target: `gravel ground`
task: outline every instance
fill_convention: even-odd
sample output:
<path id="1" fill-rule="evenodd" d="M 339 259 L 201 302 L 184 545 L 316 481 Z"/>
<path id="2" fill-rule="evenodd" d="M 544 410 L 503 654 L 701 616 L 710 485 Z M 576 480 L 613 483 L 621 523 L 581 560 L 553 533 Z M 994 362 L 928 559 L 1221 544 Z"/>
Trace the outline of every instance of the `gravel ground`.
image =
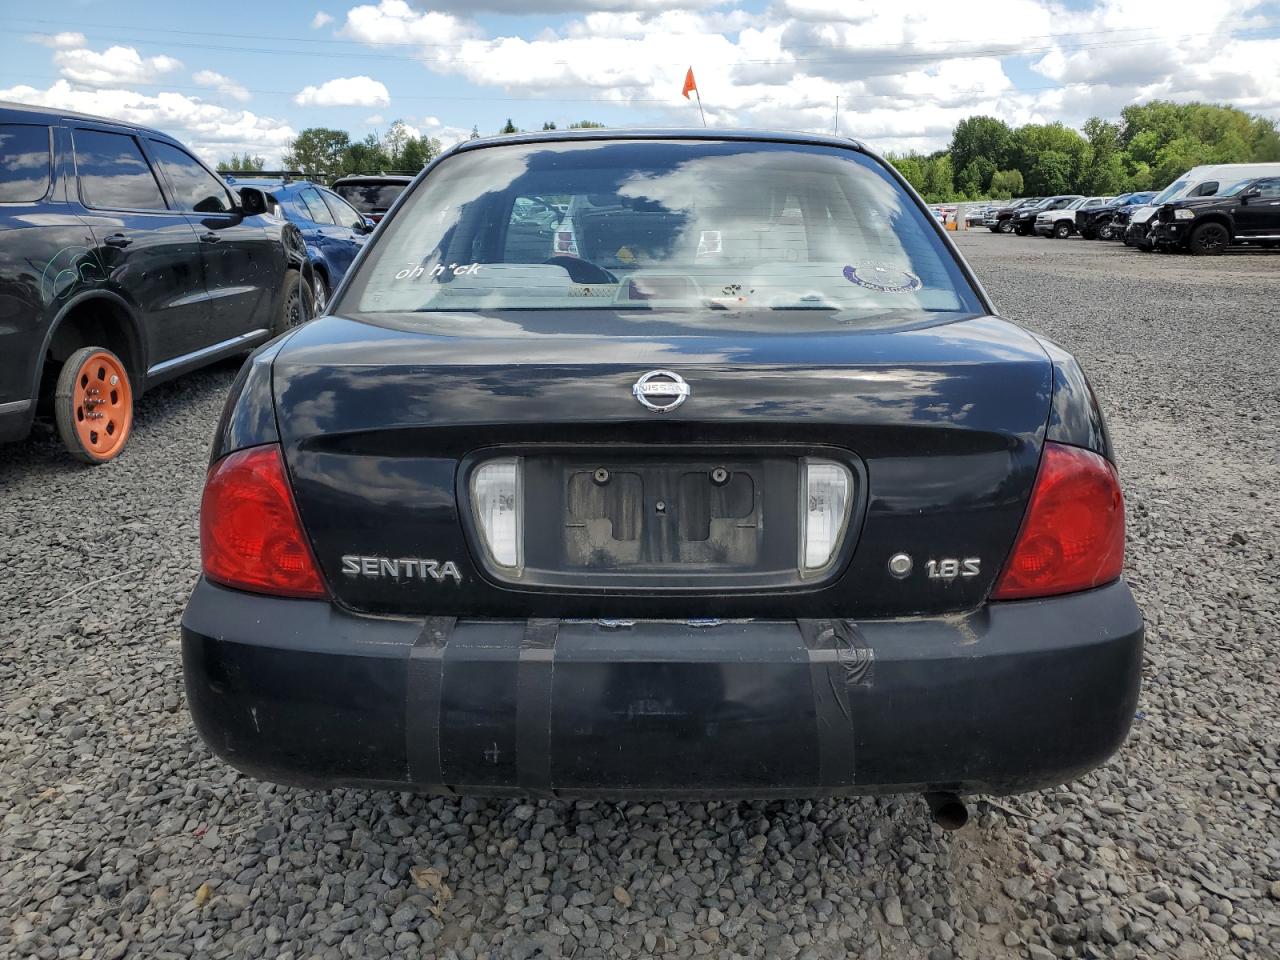
<path id="1" fill-rule="evenodd" d="M 1280 957 L 1280 671 L 1275 654 L 1280 603 L 1280 437 L 1277 432 L 1280 255 L 1235 254 L 1211 260 L 1147 255 L 1108 244 L 994 236 L 977 230 L 958 240 L 1006 314 L 1050 335 L 1081 356 L 1107 409 L 1127 488 L 1130 520 L 1130 578 L 1149 623 L 1144 695 L 1131 739 L 1115 759 L 1082 781 L 1044 793 L 977 803 L 977 821 L 954 835 L 932 826 L 918 797 L 796 803 L 523 804 L 348 791 L 315 793 L 252 782 L 214 760 L 194 734 L 184 707 L 176 625 L 198 564 L 196 515 L 207 442 L 234 368 L 224 365 L 152 392 L 141 403 L 133 446 L 121 462 L 95 471 L 70 464 L 47 434 L 0 451 L 0 955 L 48 957 L 689 957 L 1121 958 Z"/>

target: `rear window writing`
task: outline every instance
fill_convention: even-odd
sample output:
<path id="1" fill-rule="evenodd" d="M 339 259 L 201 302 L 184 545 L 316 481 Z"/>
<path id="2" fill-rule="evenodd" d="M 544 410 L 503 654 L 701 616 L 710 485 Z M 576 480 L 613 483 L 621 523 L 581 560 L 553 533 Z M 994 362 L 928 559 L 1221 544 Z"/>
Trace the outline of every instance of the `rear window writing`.
<path id="1" fill-rule="evenodd" d="M 861 153 L 809 145 L 726 141 L 578 141 L 501 146 L 463 152 L 442 162 L 400 209 L 368 256 L 339 308 L 372 313 L 523 309 L 657 309 L 689 312 L 827 310 L 841 323 L 896 313 L 979 313 L 981 303 L 932 223 L 883 167 Z"/>
<path id="2" fill-rule="evenodd" d="M 51 162 L 49 127 L 23 124 L 2 124 L 0 128 L 0 202 L 28 202 L 41 199 L 48 192 Z"/>

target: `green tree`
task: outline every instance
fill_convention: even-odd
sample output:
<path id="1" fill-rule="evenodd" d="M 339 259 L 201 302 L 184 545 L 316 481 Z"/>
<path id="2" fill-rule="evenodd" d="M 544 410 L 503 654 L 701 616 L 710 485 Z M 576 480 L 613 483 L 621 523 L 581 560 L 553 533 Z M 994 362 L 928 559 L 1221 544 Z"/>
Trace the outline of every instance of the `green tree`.
<path id="1" fill-rule="evenodd" d="M 1071 192 L 1083 181 L 1091 156 L 1089 142 L 1079 133 L 1059 123 L 1043 124 L 1028 124 L 1015 131 L 1013 155 L 1013 166 L 1023 173 L 1026 189 L 1035 194 Z M 1058 185 L 1053 189 L 1044 189 L 1046 181 Z M 1045 155 L 1056 154 L 1049 163 L 1045 164 Z"/>
<path id="2" fill-rule="evenodd" d="M 513 134 L 519 132 L 517 127 L 514 124 L 511 118 L 507 118 L 505 125 L 497 132 L 500 134 Z"/>
<path id="3" fill-rule="evenodd" d="M 999 171 L 992 175 L 990 186 L 990 192 L 993 197 L 1008 199 L 1017 196 L 1022 196 L 1024 189 L 1024 181 L 1021 171 L 1016 170 L 1009 170 Z"/>
<path id="4" fill-rule="evenodd" d="M 378 138 L 370 133 L 363 140 L 350 143 L 342 152 L 340 173 L 345 174 L 378 172 L 390 168 L 389 160 Z"/>
<path id="5" fill-rule="evenodd" d="M 603 123 L 589 120 L 570 122 L 569 129 L 602 129 L 607 126 Z"/>
<path id="6" fill-rule="evenodd" d="M 1013 132 L 1007 124 L 1000 120 L 989 116 L 973 116 L 960 121 L 954 131 L 949 151 L 954 168 L 966 172 L 972 164 L 978 161 L 987 161 L 978 168 L 983 171 L 989 170 L 984 181 L 978 185 L 978 191 L 985 190 L 989 184 L 990 173 L 1008 166 L 1011 158 L 1014 136 Z"/>
<path id="7" fill-rule="evenodd" d="M 217 172 L 246 171 L 261 171 L 265 169 L 265 157 L 253 155 L 247 150 L 242 155 L 233 153 L 229 159 L 217 162 L 216 167 Z"/>
<path id="8" fill-rule="evenodd" d="M 1060 151 L 1048 150 L 1035 157 L 1025 179 L 1027 188 L 1035 195 L 1042 195 L 1046 196 L 1071 192 L 1073 184 L 1073 165 L 1071 157 Z"/>
<path id="9" fill-rule="evenodd" d="M 924 194 L 927 182 L 925 159 L 914 153 L 902 155 L 887 154 L 886 158 L 911 185 L 919 193 Z"/>
<path id="10" fill-rule="evenodd" d="M 383 135 L 381 143 L 391 169 L 399 169 L 402 164 L 402 158 L 407 142 L 412 139 L 403 121 L 397 119 L 388 127 L 387 132 Z"/>
<path id="11" fill-rule="evenodd" d="M 1145 165 L 1155 186 L 1164 186 L 1194 165 L 1211 163 L 1261 162 L 1280 158 L 1280 134 L 1275 120 L 1251 115 L 1234 107 L 1201 103 L 1180 104 L 1158 100 L 1126 107 L 1122 112 L 1123 126 L 1121 140 L 1126 156 L 1126 165 L 1133 170 Z"/>
<path id="12" fill-rule="evenodd" d="M 1082 191 L 1087 193 L 1115 195 L 1128 189 L 1129 178 L 1124 165 L 1123 149 L 1121 141 L 1122 129 L 1120 125 L 1093 116 L 1082 127 L 1090 147 L 1089 161 L 1080 185 Z"/>
<path id="13" fill-rule="evenodd" d="M 978 199 L 988 194 L 992 178 L 997 171 L 996 164 L 990 159 L 984 156 L 979 156 L 968 163 L 961 171 L 957 179 L 957 189 L 971 199 Z"/>
<path id="14" fill-rule="evenodd" d="M 316 127 L 305 129 L 290 144 L 282 159 L 285 166 L 308 174 L 333 177 L 343 172 L 344 153 L 351 144 L 348 132 L 329 128 Z"/>
<path id="15" fill-rule="evenodd" d="M 542 130 L 545 131 L 553 131 L 557 129 L 555 121 L 548 121 L 543 123 Z"/>
<path id="16" fill-rule="evenodd" d="M 399 168 L 405 170 L 418 170 L 425 166 L 441 152 L 443 146 L 437 138 L 415 137 L 406 141 L 401 157 Z"/>
<path id="17" fill-rule="evenodd" d="M 943 202 L 956 199 L 953 168 L 951 158 L 947 153 L 942 152 L 929 157 L 925 177 L 925 195 L 927 202 Z"/>
<path id="18" fill-rule="evenodd" d="M 479 139 L 481 135 L 478 130 L 478 126 L 474 125 L 469 138 L 470 140 Z"/>

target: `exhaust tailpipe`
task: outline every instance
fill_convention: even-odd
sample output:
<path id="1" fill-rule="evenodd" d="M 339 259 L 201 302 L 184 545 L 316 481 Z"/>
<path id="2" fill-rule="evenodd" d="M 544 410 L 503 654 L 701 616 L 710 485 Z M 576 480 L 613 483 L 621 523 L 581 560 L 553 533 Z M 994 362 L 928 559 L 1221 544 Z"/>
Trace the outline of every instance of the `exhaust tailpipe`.
<path id="1" fill-rule="evenodd" d="M 923 795 L 935 823 L 944 829 L 950 831 L 957 830 L 965 826 L 969 817 L 967 806 L 962 798 L 952 792 L 928 792 Z"/>

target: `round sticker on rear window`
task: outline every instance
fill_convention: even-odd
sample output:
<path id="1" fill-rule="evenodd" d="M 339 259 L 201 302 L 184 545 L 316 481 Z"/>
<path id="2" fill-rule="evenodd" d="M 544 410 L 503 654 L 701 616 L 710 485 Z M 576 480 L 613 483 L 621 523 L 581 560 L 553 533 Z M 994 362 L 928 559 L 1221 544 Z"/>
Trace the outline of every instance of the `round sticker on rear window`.
<path id="1" fill-rule="evenodd" d="M 912 272 L 881 263 L 868 262 L 857 265 L 848 265 L 844 267 L 843 274 L 848 281 L 879 292 L 892 293 L 906 293 L 921 289 L 923 284 L 920 278 Z"/>

